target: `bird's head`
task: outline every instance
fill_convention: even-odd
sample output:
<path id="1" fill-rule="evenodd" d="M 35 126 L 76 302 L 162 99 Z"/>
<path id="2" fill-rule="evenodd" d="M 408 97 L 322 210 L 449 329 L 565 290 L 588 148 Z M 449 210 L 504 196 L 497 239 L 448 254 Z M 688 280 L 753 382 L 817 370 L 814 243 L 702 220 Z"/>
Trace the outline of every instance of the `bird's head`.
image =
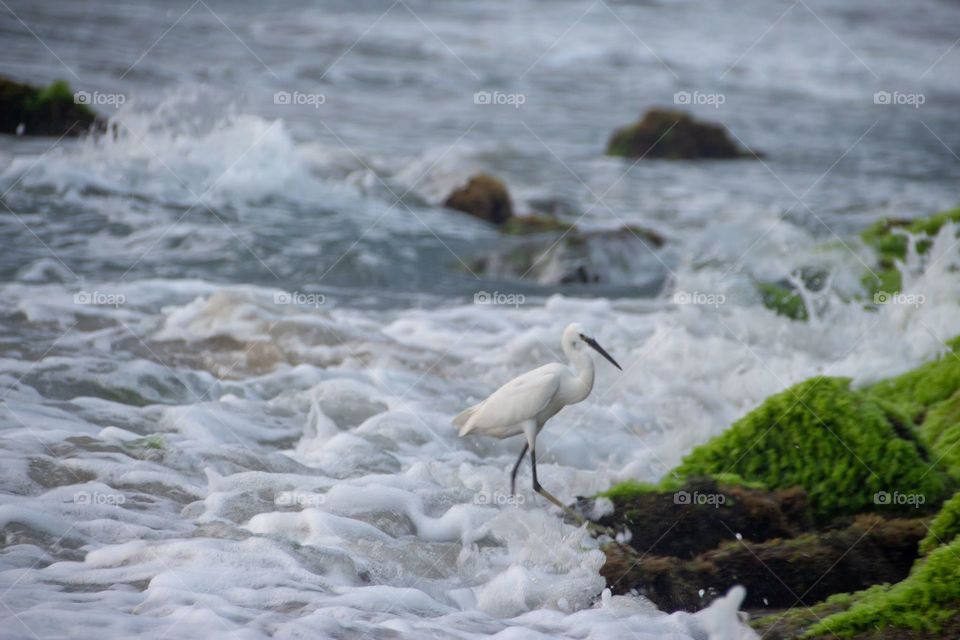
<path id="1" fill-rule="evenodd" d="M 579 323 L 571 323 L 565 330 L 563 336 L 563 343 L 571 348 L 575 351 L 581 350 L 585 344 L 600 354 L 612 364 L 622 371 L 621 367 L 607 351 L 601 347 L 584 326 Z"/>

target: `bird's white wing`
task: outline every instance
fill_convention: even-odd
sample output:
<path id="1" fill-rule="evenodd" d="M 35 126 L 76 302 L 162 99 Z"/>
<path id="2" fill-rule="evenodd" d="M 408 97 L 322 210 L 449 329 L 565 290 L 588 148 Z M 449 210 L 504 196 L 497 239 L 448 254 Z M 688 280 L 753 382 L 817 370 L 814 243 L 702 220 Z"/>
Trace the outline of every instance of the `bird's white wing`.
<path id="1" fill-rule="evenodd" d="M 461 425 L 459 436 L 474 432 L 495 437 L 507 437 L 519 433 L 518 424 L 533 418 L 549 404 L 559 389 L 562 371 L 566 368 L 561 364 L 553 363 L 528 372 L 506 383 L 481 403 L 463 413 L 470 412 L 467 420 Z"/>

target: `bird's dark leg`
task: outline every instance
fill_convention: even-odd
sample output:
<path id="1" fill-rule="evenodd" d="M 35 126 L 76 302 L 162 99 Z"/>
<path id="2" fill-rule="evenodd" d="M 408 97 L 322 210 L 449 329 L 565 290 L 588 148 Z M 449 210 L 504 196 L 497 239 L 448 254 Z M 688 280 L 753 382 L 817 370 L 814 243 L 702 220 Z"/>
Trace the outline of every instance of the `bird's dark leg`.
<path id="1" fill-rule="evenodd" d="M 537 477 L 535 446 L 530 446 L 533 482 L 533 487 L 534 491 L 541 495 L 560 508 L 578 524 L 584 524 L 585 519 L 560 501 L 555 497 L 544 489 L 540 484 Z"/>
<path id="2" fill-rule="evenodd" d="M 515 486 L 515 481 L 518 470 L 521 463 L 526 453 L 529 446 L 526 442 L 512 470 L 511 475 L 511 496 L 516 495 Z"/>

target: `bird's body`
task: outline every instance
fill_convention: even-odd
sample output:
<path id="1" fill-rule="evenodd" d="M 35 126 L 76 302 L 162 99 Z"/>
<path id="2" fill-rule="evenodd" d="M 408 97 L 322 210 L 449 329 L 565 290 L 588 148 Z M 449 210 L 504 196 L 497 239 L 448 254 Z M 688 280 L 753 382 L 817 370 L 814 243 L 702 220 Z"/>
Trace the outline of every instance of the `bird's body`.
<path id="1" fill-rule="evenodd" d="M 499 438 L 506 438 L 524 433 L 524 423 L 530 420 L 535 421 L 537 433 L 548 420 L 561 410 L 564 406 L 582 401 L 590 394 L 593 382 L 593 368 L 583 372 L 583 379 L 566 365 L 559 363 L 551 363 L 523 374 L 503 385 L 484 401 L 466 410 L 454 419 L 454 424 L 460 427 L 459 433 L 460 437 L 474 433 Z"/>
<path id="2" fill-rule="evenodd" d="M 542 488 L 537 480 L 535 446 L 536 437 L 547 421 L 567 405 L 579 403 L 589 396 L 594 384 L 595 370 L 592 358 L 584 347 L 589 346 L 605 357 L 619 369 L 619 365 L 585 331 L 581 325 L 574 323 L 565 328 L 562 338 L 562 348 L 570 364 L 551 363 L 525 373 L 506 383 L 485 400 L 465 410 L 453 419 L 461 437 L 474 434 L 502 438 L 525 434 L 528 439 L 511 473 L 511 492 L 513 492 L 516 474 L 527 448 L 531 451 L 534 489 L 565 510 L 565 506 Z"/>

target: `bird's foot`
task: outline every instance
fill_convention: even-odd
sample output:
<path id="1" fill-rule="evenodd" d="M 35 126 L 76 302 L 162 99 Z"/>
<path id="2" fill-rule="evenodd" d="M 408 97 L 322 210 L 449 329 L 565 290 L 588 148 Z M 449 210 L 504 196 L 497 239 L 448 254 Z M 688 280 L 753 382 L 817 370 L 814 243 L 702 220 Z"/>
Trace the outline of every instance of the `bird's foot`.
<path id="1" fill-rule="evenodd" d="M 611 528 L 601 525 L 586 519 L 585 517 L 563 503 L 540 486 L 536 486 L 535 491 L 558 507 L 572 520 L 580 526 L 586 525 L 588 530 L 595 535 L 606 535 L 616 540 L 617 532 Z"/>

